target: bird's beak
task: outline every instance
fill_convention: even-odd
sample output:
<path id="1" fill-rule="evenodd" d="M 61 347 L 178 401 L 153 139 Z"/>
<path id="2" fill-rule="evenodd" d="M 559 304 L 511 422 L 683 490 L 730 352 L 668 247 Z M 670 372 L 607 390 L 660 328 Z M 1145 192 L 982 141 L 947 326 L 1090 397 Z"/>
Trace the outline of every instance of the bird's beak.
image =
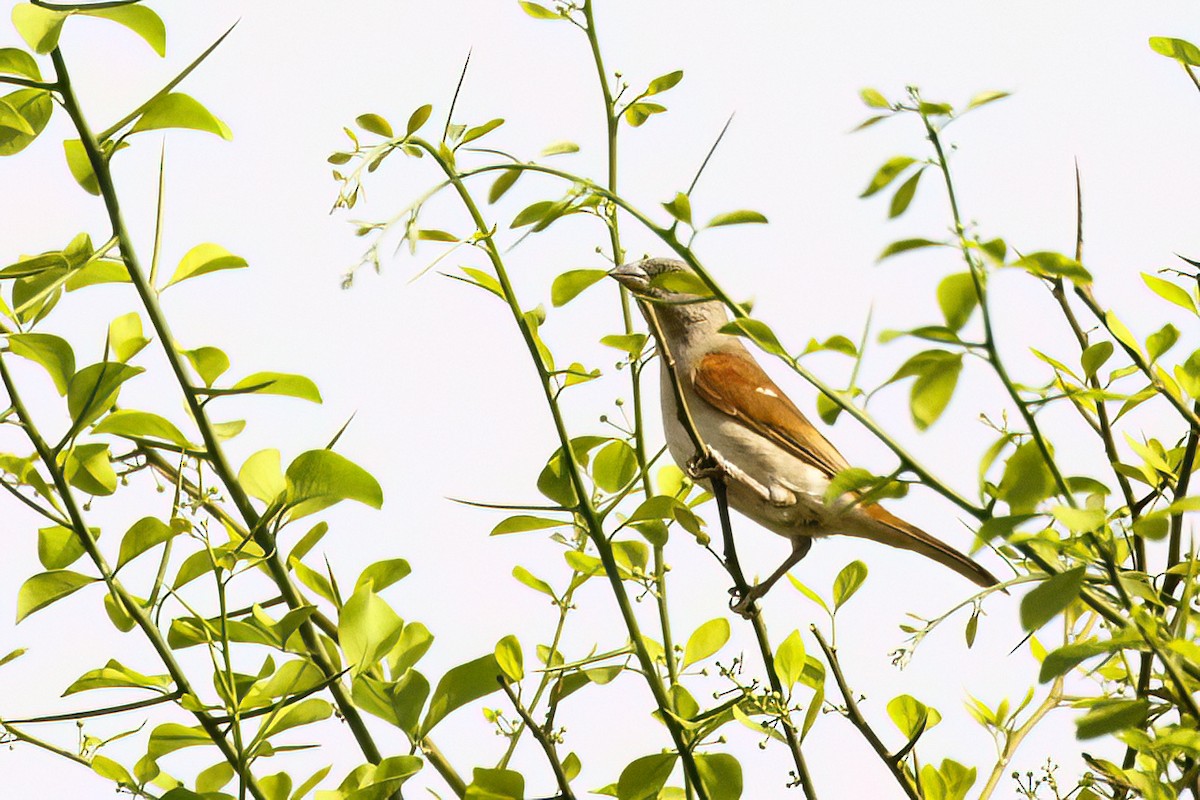
<path id="1" fill-rule="evenodd" d="M 639 261 L 621 265 L 609 271 L 608 275 L 630 290 L 636 293 L 644 293 L 649 287 L 650 283 L 649 276 Z"/>

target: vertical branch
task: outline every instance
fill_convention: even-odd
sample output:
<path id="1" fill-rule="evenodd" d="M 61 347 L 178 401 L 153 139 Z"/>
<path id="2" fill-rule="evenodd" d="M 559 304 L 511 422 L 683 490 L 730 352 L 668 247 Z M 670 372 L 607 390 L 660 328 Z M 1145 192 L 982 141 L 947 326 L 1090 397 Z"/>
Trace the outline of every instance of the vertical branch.
<path id="1" fill-rule="evenodd" d="M 541 747 L 554 774 L 560 790 L 558 800 L 575 800 L 575 796 L 553 743 L 547 734 L 533 719 L 513 690 L 510 683 L 501 675 L 497 680 L 523 722 L 525 727 L 529 729 Z"/>

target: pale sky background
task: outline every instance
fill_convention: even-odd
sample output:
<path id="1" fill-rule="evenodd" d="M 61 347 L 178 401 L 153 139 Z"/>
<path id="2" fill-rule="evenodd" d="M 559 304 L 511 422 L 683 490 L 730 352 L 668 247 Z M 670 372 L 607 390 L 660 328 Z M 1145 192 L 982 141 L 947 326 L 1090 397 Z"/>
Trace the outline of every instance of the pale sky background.
<path id="1" fill-rule="evenodd" d="M 125 115 L 239 18 L 225 45 L 182 86 L 233 128 L 233 142 L 189 131 L 168 134 L 164 271 L 194 244 L 212 240 L 249 259 L 252 270 L 213 275 L 171 290 L 164 302 L 180 343 L 222 345 L 232 357 L 231 379 L 263 369 L 308 373 L 322 387 L 324 406 L 266 397 L 228 403 L 229 415 L 250 425 L 227 449 L 236 463 L 263 447 L 280 447 L 286 457 L 323 445 L 352 412 L 357 414 L 338 449 L 377 475 L 387 496 L 383 512 L 339 507 L 321 547 L 346 586 L 371 561 L 407 557 L 414 573 L 384 594 L 403 618 L 423 620 L 438 638 L 421 667 L 433 683 L 449 667 L 487 652 L 508 632 L 520 636 L 530 666 L 535 642 L 549 642 L 556 610 L 509 576 L 518 563 L 561 588 L 567 574 L 557 548 L 538 533 L 489 539 L 500 514 L 452 504 L 446 497 L 539 503 L 533 481 L 556 444 L 532 369 L 506 308 L 485 294 L 433 275 L 407 283 L 440 249 L 434 244 L 341 292 L 338 278 L 362 251 L 345 214 L 328 215 L 336 190 L 324 160 L 357 114 L 378 112 L 400 127 L 414 107 L 432 102 L 440 126 L 467 50 L 474 50 L 455 121 L 508 120 L 485 142 L 530 157 L 551 140 L 574 139 L 583 149 L 560 166 L 599 177 L 604 133 L 596 81 L 583 36 L 570 25 L 531 20 L 512 2 L 171 2 L 153 3 L 169 27 L 165 62 L 125 29 L 95 20 L 70 20 L 62 46 L 94 129 Z M 952 253 L 911 255 L 875 267 L 875 255 L 893 239 L 944 234 L 947 205 L 931 172 L 907 216 L 887 222 L 885 198 L 856 199 L 874 171 L 888 156 L 928 154 L 915 117 L 848 134 L 869 113 L 856 94 L 866 85 L 898 98 L 907 84 L 958 106 L 983 89 L 1015 93 L 949 129 L 962 208 L 984 231 L 1026 251 L 1073 247 L 1075 158 L 1085 179 L 1086 264 L 1098 278 L 1097 291 L 1142 337 L 1170 317 L 1137 277 L 1197 253 L 1195 131 L 1200 99 L 1178 66 L 1148 50 L 1149 35 L 1200 38 L 1192 3 L 686 3 L 605 0 L 597 12 L 607 65 L 637 85 L 677 68 L 686 78 L 662 99 L 671 112 L 622 135 L 622 192 L 651 213 L 685 186 L 731 111 L 735 121 L 691 201 L 698 218 L 743 206 L 763 211 L 773 224 L 712 231 L 697 242 L 701 257 L 735 297 L 757 297 L 756 312 L 792 351 L 837 332 L 857 338 L 872 304 L 876 331 L 940 321 L 933 292 L 941 276 L 961 268 Z M 974 650 L 963 648 L 963 615 L 929 637 L 903 672 L 889 664 L 906 612 L 936 617 L 973 588 L 930 561 L 853 539 L 820 543 L 793 573 L 825 594 L 837 570 L 856 557 L 870 565 L 870 579 L 838 619 L 841 657 L 866 713 L 892 747 L 902 744 L 883 711 L 888 698 L 907 692 L 940 709 L 946 720 L 920 742 L 923 762 L 949 757 L 980 768 L 977 792 L 992 764 L 992 742 L 961 710 L 968 692 L 993 706 L 1005 696 L 1018 703 L 1036 673 L 1016 622 L 1017 597 L 990 599 Z M 0 715 L 10 718 L 129 701 L 127 691 L 56 698 L 80 674 L 115 656 L 145 673 L 162 671 L 137 634 L 117 634 L 100 611 L 99 591 L 87 590 L 14 626 L 0 623 L 0 654 L 25 646 L 31 652 L 3 669 Z M 0 262 L 62 246 L 79 230 L 106 239 L 102 203 L 75 187 L 59 144 L 72 133 L 59 112 L 31 148 L 0 165 Z M 626 762 L 666 745 L 641 679 L 634 675 L 572 696 L 558 717 L 584 764 L 579 791 L 613 782 Z M 962 492 L 973 493 L 978 456 L 991 440 L 976 415 L 1004 408 L 998 384 L 975 367 L 939 425 L 920 435 L 908 419 L 906 386 L 881 392 L 870 407 L 887 428 Z M 600 286 L 549 317 L 544 333 L 560 359 L 603 368 L 605 378 L 566 395 L 573 434 L 594 433 L 628 382 L 598 338 L 619 329 L 615 286 Z M 900 796 L 885 770 L 847 721 L 827 714 L 810 735 L 805 749 L 821 798 Z M 1042 376 L 1023 346 L 1053 334 L 1055 354 L 1076 358 L 1047 294 L 1015 272 L 994 280 L 999 330 L 1019 381 Z M 571 218 L 512 252 L 509 265 L 525 306 L 548 302 L 551 277 L 566 269 L 604 266 L 594 252 L 603 232 L 589 220 Z M 675 638 L 725 611 L 727 576 L 682 535 L 670 542 Z M 22 746 L 0 753 L 6 795 L 31 798 L 109 796 L 111 785 L 68 762 Z M 70 337 L 82 364 L 99 357 L 106 321 L 136 307 L 131 289 L 107 287 L 68 297 L 46 329 Z M 160 135 L 144 134 L 115 161 L 127 219 L 148 259 Z M 623 634 L 608 586 L 597 579 L 580 591 L 564 649 L 569 657 L 621 645 Z M 3 500 L 5 556 L 0 565 L 0 621 L 13 619 L 17 588 L 38 566 L 34 517 Z M 473 704 L 439 726 L 435 737 L 460 772 L 495 762 L 503 748 Z M 733 725 L 723 730 L 744 766 L 747 798 L 782 797 L 790 761 L 780 745 L 759 751 L 755 734 Z M 1057 711 L 1029 738 L 1012 766 L 1023 771 L 1055 758 L 1065 784 L 1081 770 L 1070 711 Z M 368 200 L 351 217 L 384 219 L 436 179 L 394 157 L 368 183 Z M 347 730 L 332 721 L 299 732 L 327 743 L 323 750 L 277 761 L 298 779 L 332 761 L 329 789 L 360 759 Z M 919 489 L 893 509 L 964 550 L 972 538 L 953 506 Z M 784 584 L 764 601 L 773 642 L 824 615 Z M 137 492 L 150 506 L 99 500 L 94 510 L 112 553 L 132 519 L 169 508 L 163 496 Z M 884 473 L 894 464 L 885 448 L 847 419 L 829 434 L 851 461 Z M 736 520 L 742 562 L 766 575 L 787 552 L 786 542 Z M 122 402 L 186 420 L 168 385 L 140 380 Z M 558 196 L 559 186 L 527 177 L 492 214 L 502 229 L 528 201 Z M 917 344 L 874 345 L 862 378 L 871 387 L 886 379 Z M 551 777 L 528 736 L 517 759 L 531 797 L 553 794 Z M 450 201 L 429 205 L 426 225 L 464 232 L 466 216 Z M 215 759 L 190 752 L 164 757 L 164 768 L 188 776 Z M 1066 461 L 1095 474 L 1095 449 L 1058 440 Z M 798 377 L 771 369 L 806 412 L 816 396 Z M 845 380 L 845 359 L 826 355 L 809 363 L 835 384 Z M 662 250 L 630 223 L 623 231 L 630 256 Z M 101 738 L 139 725 L 140 715 L 88 724 Z M 736 619 L 724 659 L 754 643 L 749 627 Z M 131 766 L 145 737 L 104 751 Z M 43 376 L 28 368 L 34 398 L 54 399 Z M 36 731 L 71 747 L 70 724 Z M 380 722 L 380 738 L 395 755 L 407 749 Z M 430 768 L 408 785 L 428 785 L 449 796 Z M 0 47 L 20 43 L 10 26 L 0 24 Z M 161 368 L 156 342 L 137 363 Z M 693 686 L 705 706 L 717 681 Z M 4 448 L 27 449 L 5 432 Z M 653 608 L 638 606 L 649 632 Z"/>

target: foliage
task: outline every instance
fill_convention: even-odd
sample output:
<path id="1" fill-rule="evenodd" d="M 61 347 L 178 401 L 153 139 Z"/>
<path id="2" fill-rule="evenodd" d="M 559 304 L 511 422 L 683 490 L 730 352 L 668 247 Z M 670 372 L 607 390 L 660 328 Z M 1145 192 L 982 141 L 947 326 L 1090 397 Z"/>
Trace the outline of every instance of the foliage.
<path id="1" fill-rule="evenodd" d="M 935 800 L 994 796 L 1021 741 L 1055 708 L 1073 706 L 1079 738 L 1115 737 L 1127 748 L 1121 764 L 1093 758 L 1073 789 L 1061 795 L 1053 769 L 1016 781 L 1025 796 L 1198 798 L 1200 651 L 1192 618 L 1198 563 L 1183 538 L 1185 516 L 1200 509 L 1189 489 L 1200 432 L 1200 349 L 1171 323 L 1140 339 L 1102 302 L 1082 252 L 1082 223 L 1074 254 L 1019 249 L 966 223 L 944 137 L 949 125 L 1006 95 L 985 91 L 959 108 L 909 89 L 899 101 L 867 88 L 861 98 L 875 112 L 860 128 L 895 119 L 929 149 L 887 158 L 870 178 L 862 197 L 890 194 L 886 215 L 898 219 L 939 186 L 949 210 L 950 236 L 903 238 L 884 249 L 879 260 L 914 260 L 927 248 L 950 248 L 963 264 L 932 287 L 942 319 L 880 339 L 915 339 L 924 350 L 896 365 L 885 385 L 908 381 L 913 425 L 924 431 L 950 412 L 962 377 L 991 382 L 1007 402 L 992 445 L 981 455 L 976 497 L 961 496 L 882 429 L 866 408 L 871 392 L 855 384 L 867 348 L 842 334 L 797 351 L 724 291 L 693 247 L 701 233 L 768 220 L 752 209 L 698 211 L 695 183 L 648 211 L 616 192 L 617 163 L 601 181 L 550 164 L 579 147 L 557 141 L 532 159 L 491 147 L 504 120 L 459 124 L 453 98 L 439 134 L 428 103 L 396 125 L 379 113 L 360 114 L 346 148 L 331 155 L 340 209 L 356 208 L 375 172 L 394 155 L 433 175 L 433 186 L 392 218 L 358 225 L 370 242 L 362 263 L 379 269 L 387 246 L 474 252 L 480 263 L 447 276 L 485 290 L 479 301 L 504 303 L 533 364 L 556 442 L 535 484 L 550 505 L 524 505 L 492 526 L 491 535 L 539 535 L 563 553 L 563 575 L 547 579 L 518 566 L 513 577 L 551 600 L 557 619 L 553 641 L 533 647 L 534 667 L 516 633 L 476 647 L 480 655 L 432 679 L 417 668 L 435 638 L 420 621 L 403 618 L 382 593 L 411 572 L 402 557 L 373 563 L 350 584 L 310 555 L 332 526 L 297 522 L 347 500 L 379 508 L 384 491 L 367 470 L 320 441 L 284 465 L 279 449 L 261 450 L 236 469 L 222 448 L 245 424 L 213 416 L 226 396 L 266 394 L 322 402 L 318 388 L 305 376 L 269 371 L 228 380 L 232 359 L 214 346 L 182 347 L 173 336 L 158 297 L 170 287 L 249 264 L 214 243 L 199 243 L 162 282 L 155 254 L 146 270 L 121 216 L 112 161 L 150 130 L 190 129 L 230 138 L 230 128 L 195 98 L 173 90 L 221 40 L 109 130 L 91 133 L 57 44 L 63 27 L 86 15 L 127 27 L 162 55 L 166 29 L 156 12 L 136 2 L 87 7 L 21 3 L 12 18 L 28 49 L 0 49 L 0 82 L 18 87 L 0 100 L 0 155 L 15 155 L 40 136 L 60 106 L 73 128 L 62 152 L 80 188 L 103 199 L 112 229 L 99 247 L 83 232 L 60 249 L 22 258 L 0 271 L 0 373 L 8 404 L 0 419 L 25 436 L 25 451 L 0 454 L 0 487 L 48 521 L 35 538 L 42 570 L 16 590 L 19 620 L 57 602 L 92 603 L 121 631 L 138 631 L 158 661 L 153 667 L 112 659 L 83 673 L 65 693 L 135 688 L 142 699 L 82 717 L 169 705 L 169 720 L 137 732 L 146 754 L 133 764 L 118 763 L 95 741 L 73 753 L 26 730 L 46 718 L 0 721 L 5 739 L 51 749 L 137 797 L 220 798 L 231 781 L 240 797 L 329 799 L 398 797 L 405 782 L 429 766 L 458 798 L 577 797 L 581 760 L 554 722 L 561 702 L 627 674 L 645 684 L 654 707 L 630 710 L 631 722 L 650 712 L 665 731 L 663 749 L 607 768 L 610 782 L 594 792 L 616 798 L 741 798 L 744 766 L 722 747 L 724 726 L 742 724 L 789 760 L 788 783 L 810 799 L 819 793 L 804 758 L 804 740 L 830 709 L 845 717 L 884 763 L 905 797 Z M 969 699 L 964 710 L 997 741 L 996 762 L 968 767 L 929 749 L 920 740 L 944 715 L 908 693 L 886 702 L 887 734 L 863 713 L 836 649 L 835 620 L 869 577 L 861 561 L 846 565 L 827 594 L 791 581 L 830 621 L 772 642 L 759 612 L 750 609 L 757 658 L 730 653 L 730 620 L 710 619 L 677 644 L 667 601 L 666 547 L 708 546 L 715 531 L 727 542 L 722 564 L 743 590 L 723 505 L 649 452 L 642 419 L 643 375 L 656 357 L 630 319 L 631 297 L 622 290 L 614 328 L 596 336 L 621 354 L 635 423 L 617 433 L 573 433 L 565 423 L 573 387 L 604 376 L 555 352 L 541 332 L 548 317 L 603 280 L 608 265 L 567 270 L 547 287 L 555 312 L 519 299 L 509 277 L 516 244 L 575 214 L 594 222 L 611 264 L 623 264 L 622 225 L 636 225 L 692 267 L 689 289 L 725 302 L 734 319 L 725 332 L 745 338 L 817 387 L 824 420 L 852 417 L 893 451 L 897 465 L 888 477 L 853 468 L 837 478 L 836 491 L 895 497 L 919 482 L 974 519 L 979 545 L 992 547 L 1014 570 L 1004 589 L 1031 583 L 1018 612 L 1041 672 L 1017 707 Z M 662 122 L 664 96 L 685 78 L 680 69 L 633 85 L 605 71 L 591 2 L 522 3 L 525 14 L 583 36 L 595 62 L 610 149 L 626 130 Z M 995 334 L 989 282 L 1004 271 L 1043 287 L 1073 334 L 1066 342 L 1039 340 L 1040 375 L 1018 380 L 1009 373 L 1010 347 Z M 130 283 L 142 306 L 113 320 L 100 362 L 79 366 L 74 345 L 52 331 L 62 294 L 110 283 Z M 311 746 L 277 735 L 301 727 L 312 740 L 334 714 L 346 723 L 363 758 L 347 775 L 270 773 L 262 759 Z M 606 584 L 628 637 L 578 654 L 559 649 L 577 588 L 592 579 Z M 445 717 L 492 695 L 512 712 L 488 707 L 485 717 L 507 741 L 502 757 L 483 765 L 481 753 L 444 753 L 434 738 Z M 152 472 L 174 489 L 119 537 L 87 524 L 92 499 L 121 495 Z M 179 419 L 119 404 L 127 384 L 149 380 L 138 355 L 158 347 L 188 413 Z M 1200 306 L 1194 261 L 1143 278 L 1149 293 L 1191 326 Z M 1069 435 L 1044 410 L 1070 408 L 1107 457 L 1084 474 L 1065 473 L 1053 442 Z M 40 425 L 10 367 L 15 357 L 37 364 L 57 393 L 62 425 Z M 988 589 L 933 620 L 916 619 L 895 659 L 903 664 L 933 628 L 965 610 L 965 645 L 974 643 Z M 824 383 L 804 361 L 821 350 L 851 358 L 855 375 L 843 390 Z M 509 766 L 526 733 L 534 740 L 556 785 L 550 790 Z M 165 772 L 164 757 L 184 748 L 205 748 L 217 763 L 182 780 Z M 1154 38 L 1149 47 L 1179 63 L 1194 83 L 1199 50 L 1184 40 Z M 471 222 L 425 225 L 425 204 L 441 192 L 451 195 Z M 1176 426 L 1167 440 L 1143 437 L 1129 412 L 1144 404 Z M 698 665 L 711 663 L 727 687 L 709 708 L 692 692 Z M 499 215 L 514 184 L 538 180 L 547 197 Z M 121 572 L 135 558 L 159 559 L 153 582 L 128 588 Z M 229 609 L 230 586 L 270 586 L 246 608 Z M 656 613 L 651 633 L 634 609 L 632 597 L 649 597 Z M 185 668 L 176 651 L 202 649 L 210 669 Z M 390 728 L 407 743 L 395 754 L 379 749 Z M 247 674 L 234 668 L 251 656 L 261 667 Z"/>

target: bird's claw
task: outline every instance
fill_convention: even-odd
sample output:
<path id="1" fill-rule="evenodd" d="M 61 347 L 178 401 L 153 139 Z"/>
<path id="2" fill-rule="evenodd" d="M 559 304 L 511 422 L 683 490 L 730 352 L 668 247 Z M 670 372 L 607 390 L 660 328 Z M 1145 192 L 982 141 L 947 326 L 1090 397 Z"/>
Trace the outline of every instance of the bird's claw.
<path id="1" fill-rule="evenodd" d="M 744 593 L 736 586 L 729 589 L 731 599 L 729 607 L 731 611 L 746 619 L 751 619 L 758 611 L 756 604 L 757 599 L 762 596 L 763 592 L 759 591 L 760 585 L 746 588 Z"/>
<path id="2" fill-rule="evenodd" d="M 688 477 L 695 481 L 709 479 L 720 476 L 725 476 L 729 474 L 728 466 L 716 451 L 710 449 L 705 453 L 695 455 L 687 464 L 685 469 Z"/>

